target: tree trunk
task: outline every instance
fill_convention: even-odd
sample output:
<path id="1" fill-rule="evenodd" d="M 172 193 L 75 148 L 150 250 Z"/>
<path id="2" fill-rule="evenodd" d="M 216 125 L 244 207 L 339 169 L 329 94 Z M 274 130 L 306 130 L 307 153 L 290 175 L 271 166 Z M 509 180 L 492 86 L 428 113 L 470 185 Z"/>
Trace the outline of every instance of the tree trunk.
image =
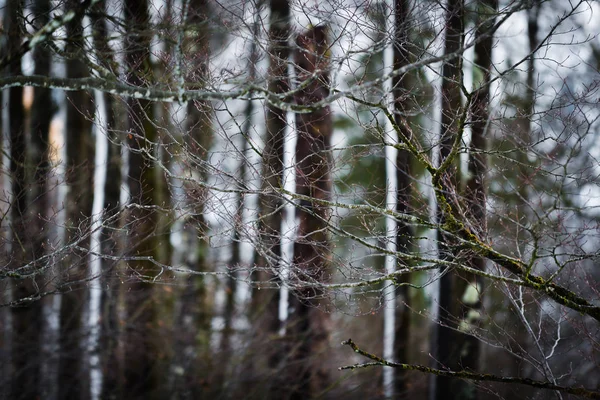
<path id="1" fill-rule="evenodd" d="M 281 195 L 275 191 L 283 186 L 284 137 L 287 124 L 285 111 L 275 104 L 269 103 L 266 110 L 266 128 L 263 154 L 262 191 L 259 200 L 259 210 L 261 218 L 257 266 L 260 270 L 253 276 L 258 282 L 252 294 L 251 313 L 258 330 L 257 339 L 262 347 L 268 349 L 264 354 L 269 369 L 276 369 L 281 360 L 285 357 L 283 349 L 275 339 L 280 328 L 279 313 L 280 290 L 277 286 L 281 259 L 281 225 L 283 216 Z M 290 31 L 290 6 L 288 0 L 270 0 L 271 13 L 269 23 L 269 56 L 268 85 L 269 93 L 279 95 L 289 90 L 288 65 L 290 53 L 288 42 Z M 277 376 L 273 370 L 272 394 L 275 398 L 283 383 L 276 382 Z"/>
<path id="2" fill-rule="evenodd" d="M 475 227 L 477 235 L 484 240 L 487 236 L 486 199 L 487 147 L 487 133 L 489 98 L 489 86 L 491 76 L 493 37 L 489 30 L 493 27 L 497 4 L 496 0 L 484 0 L 479 2 L 477 12 L 477 21 L 476 40 L 482 40 L 475 45 L 474 85 L 480 85 L 475 91 L 471 106 L 471 139 L 468 166 L 468 179 L 464 198 L 466 202 L 466 211 L 470 226 Z M 477 275 L 459 272 L 456 282 L 456 294 L 460 303 L 457 328 L 466 334 L 457 334 L 458 359 L 458 369 L 480 372 L 481 341 L 468 333 L 476 334 L 481 322 L 480 317 L 482 302 L 483 279 Z M 465 381 L 456 381 L 457 396 L 465 400 L 478 398 L 475 386 Z M 470 267 L 481 271 L 485 271 L 485 258 L 473 256 L 466 260 Z M 482 76 L 481 80 L 477 83 L 476 76 Z"/>
<path id="3" fill-rule="evenodd" d="M 453 368 L 457 366 L 458 353 L 456 333 L 451 327 L 456 325 L 457 296 L 455 285 L 455 276 L 452 271 L 448 271 L 440 279 L 438 320 L 435 327 L 432 353 L 434 357 L 436 368 Z M 442 78 L 442 100 L 440 160 L 440 165 L 449 157 L 453 142 L 458 134 L 458 121 L 461 108 L 461 96 L 460 85 L 462 81 L 462 65 L 460 56 L 445 60 L 443 67 Z M 455 52 L 460 48 L 463 37 L 463 23 L 464 7 L 463 0 L 449 0 L 446 9 L 445 54 L 448 55 Z M 454 384 L 457 380 L 445 377 L 433 377 L 434 387 L 434 398 L 440 400 L 458 398 L 459 394 L 455 390 Z M 456 197 L 457 186 L 456 162 L 453 162 L 439 182 L 439 187 L 435 187 L 435 191 L 442 191 L 445 198 Z M 440 256 L 443 260 L 453 258 L 448 243 L 449 239 L 438 229 L 437 236 Z M 443 226 L 445 219 L 443 211 L 438 201 L 438 225 Z"/>
<path id="4" fill-rule="evenodd" d="M 180 299 L 180 307 L 176 315 L 175 326 L 179 333 L 175 346 L 176 365 L 181 368 L 181 373 L 175 378 L 175 398 L 181 399 L 196 398 L 205 393 L 215 393 L 217 385 L 210 386 L 217 377 L 212 367 L 213 363 L 210 348 L 212 309 L 212 297 L 208 290 L 205 277 L 200 275 L 188 275 L 185 279 L 185 286 Z M 210 50 L 210 36 L 209 17 L 211 11 L 207 0 L 192 0 L 187 11 L 186 28 L 183 44 L 186 64 L 182 64 L 182 72 L 188 89 L 199 90 L 207 85 Z M 206 182 L 209 176 L 208 159 L 213 140 L 212 117 L 212 104 L 208 101 L 190 101 L 187 105 L 186 133 L 183 140 L 184 152 L 183 167 L 198 173 L 200 182 Z M 186 187 L 190 196 L 188 206 L 192 214 L 184 228 L 196 238 L 191 249 L 196 255 L 187 259 L 188 266 L 192 271 L 205 272 L 210 270 L 208 263 L 209 241 L 209 227 L 205 217 L 205 204 L 208 198 L 208 189 L 196 187 L 192 185 Z"/>
<path id="5" fill-rule="evenodd" d="M 43 285 L 40 278 L 36 273 L 36 268 L 25 271 L 18 269 L 34 259 L 35 242 L 31 238 L 36 236 L 29 226 L 26 216 L 28 209 L 26 169 L 27 156 L 26 152 L 25 111 L 23 105 L 23 88 L 15 87 L 8 90 L 8 134 L 10 145 L 10 171 L 12 198 L 11 203 L 10 220 L 12 241 L 9 264 L 24 277 L 15 279 L 13 290 L 13 301 L 23 301 L 20 306 L 12 308 L 12 378 L 10 399 L 25 399 L 40 397 L 41 329 L 43 322 L 41 303 L 36 297 L 39 293 L 39 284 Z M 9 0 L 4 11 L 4 28 L 8 35 L 6 46 L 6 53 L 11 54 L 19 48 L 24 33 L 23 22 L 23 3 L 18 0 Z M 21 59 L 10 64 L 5 71 L 5 76 L 21 75 Z M 32 301 L 24 300 L 31 297 Z"/>
<path id="6" fill-rule="evenodd" d="M 224 313 L 224 324 L 221 348 L 224 357 L 227 361 L 234 354 L 229 354 L 231 350 L 231 339 L 236 307 L 235 300 L 238 287 L 237 281 L 241 264 L 243 229 L 244 223 L 245 197 L 243 193 L 239 193 L 235 210 L 234 229 L 232 240 L 232 255 L 229 264 L 229 274 L 226 285 L 226 301 Z M 254 102 L 248 99 L 244 113 L 244 121 L 242 126 L 241 153 L 237 187 L 241 192 L 246 188 L 248 166 L 250 162 L 249 155 L 249 143 L 253 125 Z M 252 35 L 249 54 L 248 67 L 248 80 L 253 83 L 256 79 L 256 67 L 259 60 L 258 38 L 260 25 L 258 19 L 262 10 L 261 4 L 257 3 L 254 12 L 254 20 L 252 26 Z"/>
<path id="7" fill-rule="evenodd" d="M 514 216 L 515 220 L 526 225 L 529 214 L 530 205 L 528 204 L 530 193 L 528 189 L 531 184 L 530 176 L 534 173 L 531 167 L 528 158 L 528 152 L 532 142 L 532 133 L 531 122 L 534 110 L 536 89 L 534 86 L 536 73 L 535 62 L 535 51 L 539 43 L 537 36 L 539 28 L 539 17 L 541 2 L 533 0 L 531 9 L 527 9 L 528 26 L 527 35 L 530 54 L 527 64 L 527 68 L 524 97 L 522 103 L 519 108 L 516 120 L 517 128 L 517 134 L 514 140 L 516 141 L 515 146 L 517 150 L 516 158 L 517 164 L 517 179 L 516 183 L 518 190 L 518 194 L 516 215 Z M 523 254 L 524 248 L 519 249 L 519 254 Z M 519 243 L 525 243 L 525 240 L 518 240 Z"/>
<path id="8" fill-rule="evenodd" d="M 289 357 L 289 369 L 291 373 L 288 383 L 291 389 L 290 398 L 296 399 L 316 397 L 326 389 L 329 383 L 329 376 L 322 360 L 328 344 L 329 333 L 328 328 L 329 315 L 323 309 L 325 303 L 323 289 L 303 287 L 303 283 L 322 282 L 329 278 L 330 252 L 326 221 L 329 216 L 329 209 L 316 201 L 302 199 L 297 210 L 300 223 L 294 249 L 294 256 L 291 274 L 297 286 L 290 301 L 291 314 L 288 323 L 289 338 L 292 342 Z M 333 128 L 330 106 L 325 106 L 307 113 L 295 115 L 298 137 L 296 152 L 296 193 L 317 200 L 329 200 L 331 196 L 331 168 L 330 141 Z M 299 82 L 307 85 L 297 93 L 296 102 L 302 106 L 310 106 L 328 96 L 329 92 L 327 26 L 318 26 L 309 30 L 297 38 L 298 49 L 295 56 L 295 65 Z"/>
<path id="9" fill-rule="evenodd" d="M 407 285 L 396 287 L 396 296 L 399 301 L 396 305 L 395 351 L 394 360 L 401 362 L 407 362 L 407 349 L 410 338 L 410 299 Z M 394 55 L 393 69 L 398 70 L 409 63 L 409 53 L 408 49 L 409 37 L 409 21 L 410 17 L 409 4 L 407 0 L 395 0 L 395 22 Z M 397 198 L 396 209 L 398 213 L 406 214 L 410 212 L 412 178 L 411 173 L 411 156 L 408 150 L 398 149 L 396 160 L 397 174 Z M 407 108 L 408 75 L 407 74 L 394 77 L 393 88 L 395 124 L 397 128 L 399 143 L 408 143 L 411 139 L 411 133 L 407 126 L 408 122 L 406 114 Z M 413 235 L 411 227 L 399 219 L 397 223 L 396 250 L 401 253 L 410 253 L 413 247 L 410 240 Z M 402 395 L 407 391 L 406 370 L 397 370 L 394 388 L 396 395 Z M 410 283 L 410 277 L 403 274 L 398 283 Z M 400 259 L 397 263 L 406 267 L 406 262 Z"/>
<path id="10" fill-rule="evenodd" d="M 125 296 L 125 306 L 126 318 L 123 337 L 124 355 L 124 371 L 123 393 L 132 398 L 160 399 L 165 397 L 165 371 L 162 367 L 165 362 L 167 348 L 163 346 L 158 316 L 156 300 L 154 296 L 155 285 L 152 281 L 159 271 L 155 264 L 146 260 L 134 260 L 127 263 L 128 284 Z M 157 132 L 154 123 L 154 104 L 146 100 L 128 99 L 128 135 L 126 140 L 129 148 L 129 170 L 128 183 L 130 194 L 130 203 L 142 206 L 132 208 L 129 213 L 127 226 L 130 255 L 143 256 L 159 261 L 157 255 L 160 244 L 157 228 L 159 219 L 158 210 L 152 208 L 157 202 L 158 193 L 155 187 L 156 173 L 156 164 L 145 155 L 156 155 Z M 126 51 L 127 82 L 138 87 L 146 84 L 145 79 L 152 79 L 152 67 L 150 59 L 150 18 L 147 0 L 127 0 L 124 5 L 124 13 L 127 23 L 125 47 Z"/>
<path id="11" fill-rule="evenodd" d="M 89 235 L 92 204 L 94 145 L 91 134 L 93 113 L 91 95 L 86 91 L 67 92 L 65 132 L 66 154 L 66 181 L 68 188 L 66 203 L 66 244 L 77 241 L 80 248 L 89 248 L 89 237 L 81 240 L 82 236 Z M 62 399 L 85 399 L 89 397 L 89 372 L 84 357 L 84 350 L 86 334 L 83 329 L 82 320 L 87 301 L 88 293 L 83 281 L 87 277 L 88 267 L 88 254 L 84 251 L 74 250 L 68 256 L 63 268 L 61 288 L 63 292 L 61 300 L 59 334 L 58 397 Z M 81 60 L 85 56 L 83 52 L 83 28 L 81 19 L 74 19 L 66 25 L 68 41 L 65 49 L 70 58 L 66 63 L 66 76 L 72 78 L 88 77 L 87 68 Z M 77 3 L 72 1 L 66 5 L 74 8 Z"/>
<path id="12" fill-rule="evenodd" d="M 122 361 L 117 353 L 120 334 L 117 311 L 120 298 L 116 277 L 118 263 L 112 260 L 101 258 L 101 285 L 103 289 L 100 295 L 100 318 L 98 351 L 100 358 L 100 368 L 102 375 L 102 385 L 100 389 L 100 399 L 115 399 L 120 398 L 122 385 Z M 121 168 L 121 151 L 119 135 L 115 133 L 120 130 L 115 128 L 118 119 L 115 115 L 115 103 L 111 94 L 102 93 L 106 111 L 105 124 L 108 129 L 104 134 L 108 135 L 106 166 L 107 178 L 104 187 L 104 203 L 103 207 L 104 219 L 101 231 L 101 254 L 116 255 L 123 253 L 123 240 L 118 235 L 121 220 L 115 216 L 120 212 Z M 94 5 L 94 12 L 92 16 L 92 32 L 95 50 L 104 67 L 116 73 L 118 71 L 108 40 L 109 31 L 106 19 L 102 17 L 107 11 L 106 1 L 101 0 Z"/>
<path id="13" fill-rule="evenodd" d="M 49 134 L 51 121 L 57 109 L 52 99 L 52 90 L 43 88 L 34 88 L 29 124 L 30 142 L 28 148 L 29 152 L 27 166 L 27 180 L 33 179 L 28 195 L 28 225 L 35 234 L 30 235 L 32 249 L 29 257 L 35 261 L 46 254 L 45 247 L 47 243 L 55 243 L 55 239 L 53 225 L 47 221 L 52 217 L 49 210 L 52 191 L 48 184 L 50 176 L 51 165 L 49 159 Z M 49 76 L 51 68 L 51 54 L 47 46 L 37 46 L 33 52 L 33 59 L 35 64 L 34 75 Z M 36 18 L 36 28 L 42 27 L 49 21 L 51 5 L 49 0 L 37 0 L 33 5 L 33 13 Z M 42 378 L 36 385 L 41 386 L 39 391 L 46 396 L 55 388 L 55 382 L 51 379 Z M 41 315 L 43 307 L 51 307 L 52 299 L 41 299 L 32 307 L 39 307 L 39 318 L 45 318 Z M 48 356 L 41 358 L 39 368 L 43 371 L 47 368 L 52 368 L 53 358 Z M 44 272 L 39 278 L 43 281 L 47 281 L 48 274 Z M 49 347 L 40 341 L 41 350 L 48 351 Z M 48 332 L 40 332 L 40 337 L 48 335 Z M 44 267 L 43 263 L 36 263 L 39 268 Z M 46 320 L 43 327 L 49 327 Z M 56 375 L 50 374 L 51 378 Z"/>

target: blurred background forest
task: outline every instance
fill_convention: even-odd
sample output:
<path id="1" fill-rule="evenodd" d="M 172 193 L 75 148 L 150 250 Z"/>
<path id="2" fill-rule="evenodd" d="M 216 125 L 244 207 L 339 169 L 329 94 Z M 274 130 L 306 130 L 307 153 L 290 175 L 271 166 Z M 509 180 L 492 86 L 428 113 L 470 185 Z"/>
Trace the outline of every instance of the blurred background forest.
<path id="1" fill-rule="evenodd" d="M 0 2 L 0 124 L 2 147 L 0 163 L 0 399 L 433 399 L 543 399 L 600 398 L 600 128 L 600 23 L 598 2 L 553 0 L 5 0 Z"/>

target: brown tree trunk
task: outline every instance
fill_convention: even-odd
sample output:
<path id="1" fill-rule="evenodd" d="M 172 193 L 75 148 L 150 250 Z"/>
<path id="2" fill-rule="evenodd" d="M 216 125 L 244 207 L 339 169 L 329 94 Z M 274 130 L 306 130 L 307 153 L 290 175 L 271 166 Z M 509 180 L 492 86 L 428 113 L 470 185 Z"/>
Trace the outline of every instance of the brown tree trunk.
<path id="1" fill-rule="evenodd" d="M 302 199 L 296 211 L 300 222 L 295 245 L 291 275 L 296 277 L 297 288 L 291 296 L 290 307 L 293 311 L 290 315 L 287 327 L 291 344 L 288 368 L 292 374 L 288 382 L 291 399 L 311 398 L 320 394 L 327 388 L 330 378 L 322 360 L 328 344 L 329 332 L 328 327 L 329 315 L 322 309 L 325 302 L 323 289 L 303 287 L 303 283 L 323 282 L 329 278 L 330 251 L 326 221 L 329 216 L 329 209 L 313 200 Z M 331 168 L 330 141 L 333 128 L 330 106 L 324 106 L 307 113 L 295 115 L 298 137 L 296 152 L 296 193 L 317 200 L 329 200 L 331 196 Z M 295 65 L 299 82 L 307 85 L 297 93 L 296 102 L 303 106 L 310 106 L 328 96 L 329 90 L 327 26 L 316 26 L 297 38 L 298 49 L 295 56 Z"/>
<path id="2" fill-rule="evenodd" d="M 438 322 L 434 327 L 432 352 L 436 368 L 453 368 L 457 366 L 458 353 L 456 333 L 451 327 L 456 326 L 457 297 L 455 285 L 455 276 L 452 271 L 448 271 L 440 278 Z M 449 157 L 453 142 L 458 134 L 458 122 L 461 109 L 461 94 L 460 85 L 462 81 L 462 65 L 460 57 L 453 57 L 444 61 L 442 76 L 443 80 L 441 92 L 442 98 L 440 165 Z M 463 29 L 464 7 L 463 0 L 449 0 L 446 7 L 445 54 L 448 55 L 455 52 L 460 48 L 463 38 Z M 458 187 L 456 170 L 454 162 L 439 181 L 434 189 L 447 198 L 455 198 Z M 454 386 L 455 380 L 445 377 L 431 377 L 434 384 L 434 398 L 440 400 L 459 398 Z M 445 259 L 454 258 L 448 244 L 449 239 L 438 229 L 437 236 L 440 258 Z M 443 225 L 445 220 L 444 212 L 438 203 L 438 225 Z"/>
<path id="3" fill-rule="evenodd" d="M 265 144 L 263 153 L 262 190 L 259 200 L 259 207 L 261 219 L 257 266 L 260 271 L 252 276 L 259 282 L 252 294 L 251 314 L 258 330 L 257 339 L 260 345 L 269 350 L 264 353 L 269 368 L 276 369 L 284 356 L 284 351 L 275 339 L 280 328 L 279 311 L 280 290 L 277 286 L 279 269 L 281 258 L 281 226 L 283 214 L 281 196 L 275 191 L 283 186 L 283 168 L 284 138 L 286 126 L 286 112 L 275 104 L 269 103 L 266 110 L 266 121 Z M 270 0 L 271 13 L 269 23 L 269 57 L 268 84 L 269 94 L 280 95 L 289 90 L 288 64 L 290 53 L 288 42 L 290 31 L 290 6 L 288 0 Z M 277 397 L 277 392 L 282 386 L 273 375 L 273 396 Z"/>

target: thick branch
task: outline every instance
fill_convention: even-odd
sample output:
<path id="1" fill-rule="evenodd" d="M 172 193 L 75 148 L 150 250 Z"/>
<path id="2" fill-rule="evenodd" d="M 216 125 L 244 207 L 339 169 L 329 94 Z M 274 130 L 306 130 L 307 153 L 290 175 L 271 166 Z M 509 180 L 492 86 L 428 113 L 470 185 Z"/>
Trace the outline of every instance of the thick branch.
<path id="1" fill-rule="evenodd" d="M 590 390 L 583 388 L 571 387 L 556 385 L 549 382 L 532 380 L 527 378 L 507 377 L 489 374 L 484 374 L 465 371 L 456 371 L 435 369 L 420 365 L 399 363 L 386 360 L 376 355 L 367 352 L 361 349 L 350 339 L 341 343 L 343 345 L 349 345 L 355 352 L 375 362 L 357 364 L 340 367 L 339 370 L 343 370 L 363 368 L 373 366 L 384 366 L 398 368 L 405 370 L 409 370 L 418 371 L 439 376 L 485 382 L 496 382 L 514 384 L 519 384 L 544 389 L 559 391 L 592 399 L 600 399 L 600 392 Z"/>
<path id="2" fill-rule="evenodd" d="M 187 102 L 193 100 L 225 100 L 243 97 L 250 90 L 246 88 L 240 90 L 228 91 L 222 91 L 188 90 L 181 93 L 178 91 L 164 90 L 153 87 L 144 87 L 136 86 L 114 80 L 108 80 L 94 77 L 78 78 L 67 78 L 33 75 L 31 76 L 13 76 L 0 79 L 0 89 L 14 87 L 27 86 L 57 89 L 68 91 L 90 90 L 95 89 L 104 92 L 130 98 L 164 102 Z"/>

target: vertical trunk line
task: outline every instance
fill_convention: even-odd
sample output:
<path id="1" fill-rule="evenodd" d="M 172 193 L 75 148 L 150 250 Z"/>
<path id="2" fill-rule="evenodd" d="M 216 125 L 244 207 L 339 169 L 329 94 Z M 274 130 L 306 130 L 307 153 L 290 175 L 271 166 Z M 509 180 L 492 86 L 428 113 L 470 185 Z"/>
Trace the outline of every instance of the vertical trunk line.
<path id="1" fill-rule="evenodd" d="M 435 342 L 431 352 L 434 356 L 434 365 L 438 368 L 455 368 L 458 355 L 456 332 L 450 328 L 456 325 L 456 315 L 457 306 L 456 298 L 455 275 L 452 271 L 446 271 L 440 279 L 439 294 L 439 306 L 438 321 L 434 328 Z M 459 117 L 461 109 L 461 91 L 459 86 L 462 82 L 462 64 L 460 56 L 444 60 L 442 75 L 442 93 L 440 161 L 440 166 L 449 157 L 456 135 L 463 134 L 457 131 Z M 448 55 L 454 53 L 460 48 L 463 38 L 463 29 L 464 7 L 463 0 L 448 0 L 446 7 L 446 16 L 445 45 L 444 54 Z M 436 377 L 431 378 L 434 382 L 434 398 L 438 400 L 446 400 L 457 395 L 454 386 L 456 380 L 446 377 Z M 456 197 L 457 184 L 456 167 L 451 165 L 440 181 L 440 186 L 433 189 L 441 192 L 447 199 Z M 448 245 L 449 239 L 438 230 L 437 237 L 439 248 L 439 256 L 443 259 L 449 259 L 454 258 Z M 438 224 L 443 225 L 445 221 L 443 211 L 438 203 Z"/>
<path id="2" fill-rule="evenodd" d="M 320 282 L 329 279 L 330 253 L 326 221 L 330 212 L 328 208 L 310 200 L 301 200 L 297 211 L 300 222 L 297 239 L 294 245 L 294 254 L 292 267 L 296 276 L 294 294 L 290 301 L 290 308 L 295 309 L 288 322 L 289 338 L 292 342 L 290 365 L 294 379 L 289 381 L 298 383 L 292 389 L 291 398 L 310 398 L 320 394 L 326 389 L 330 379 L 324 364 L 318 360 L 324 353 L 328 344 L 328 327 L 329 315 L 319 308 L 326 307 L 325 293 L 318 287 L 303 288 L 304 283 Z M 296 114 L 296 124 L 298 135 L 296 150 L 296 193 L 320 200 L 329 200 L 331 196 L 331 166 L 330 141 L 333 128 L 330 106 L 324 106 L 305 114 Z M 298 37 L 295 58 L 295 66 L 299 82 L 306 85 L 296 96 L 297 105 L 309 106 L 327 97 L 329 93 L 329 47 L 327 38 L 328 30 L 327 26 L 316 26 Z"/>
<path id="3" fill-rule="evenodd" d="M 146 260 L 134 260 L 127 263 L 125 274 L 128 279 L 125 296 L 125 312 L 126 318 L 123 339 L 124 362 L 123 375 L 123 393 L 132 398 L 160 399 L 165 397 L 166 382 L 163 378 L 168 351 L 166 343 L 166 338 L 162 338 L 154 283 L 150 282 L 159 271 L 155 265 Z M 131 198 L 130 203 L 145 206 L 157 205 L 156 166 L 145 154 L 156 155 L 157 131 L 153 124 L 154 116 L 154 104 L 146 100 L 129 99 L 127 103 L 128 107 L 128 126 L 126 143 L 129 147 L 129 169 L 128 184 Z M 150 58 L 150 36 L 146 33 L 151 27 L 147 0 L 127 0 L 124 4 L 124 14 L 127 21 L 125 38 L 127 81 L 135 86 L 144 86 L 146 79 L 152 79 L 153 71 Z M 150 257 L 160 262 L 157 249 L 160 244 L 157 229 L 159 225 L 159 211 L 146 208 L 134 208 L 129 211 L 127 223 L 129 254 Z"/>
<path id="4" fill-rule="evenodd" d="M 118 271 L 118 262 L 102 258 L 100 262 L 100 284 L 103 289 L 100 294 L 99 306 L 98 339 L 99 364 L 97 367 L 101 376 L 101 385 L 98 398 L 103 399 L 115 399 L 121 397 L 123 368 L 122 361 L 118 355 L 118 343 L 121 337 L 117 312 L 118 306 L 121 299 L 119 288 L 113 275 Z M 121 227 L 120 219 L 113 217 L 121 211 L 120 196 L 122 178 L 121 173 L 122 161 L 120 155 L 121 148 L 119 135 L 115 134 L 117 122 L 122 125 L 122 118 L 117 118 L 115 114 L 117 105 L 110 94 L 101 93 L 104 104 L 105 113 L 103 117 L 107 135 L 106 174 L 111 179 L 106 179 L 102 188 L 104 201 L 102 207 L 105 220 L 111 220 L 107 225 L 105 221 L 100 229 L 100 253 L 105 254 L 121 254 L 124 247 L 124 242 L 117 233 Z M 119 67 L 115 65 L 113 52 L 108 42 L 108 34 L 109 30 L 106 19 L 102 17 L 107 11 L 107 5 L 105 0 L 100 0 L 93 7 L 94 12 L 90 16 L 92 24 L 92 34 L 94 49 L 100 57 L 98 59 L 103 61 L 104 67 L 116 73 Z"/>
<path id="5" fill-rule="evenodd" d="M 283 187 L 284 161 L 284 137 L 287 126 L 286 113 L 277 103 L 286 101 L 278 97 L 289 90 L 288 64 L 290 55 L 290 49 L 288 43 L 290 32 L 290 5 L 288 0 L 270 0 L 269 37 L 269 49 L 268 90 L 274 101 L 266 104 L 266 129 L 264 142 L 261 193 L 258 200 L 259 216 L 259 246 L 257 250 L 257 271 L 253 273 L 253 281 L 257 281 L 252 293 L 251 308 L 251 318 L 258 327 L 257 338 L 259 346 L 267 348 L 261 361 L 272 373 L 271 385 L 268 390 L 274 398 L 279 398 L 284 382 L 280 382 L 282 375 L 277 372 L 286 355 L 281 342 L 276 339 L 281 326 L 279 318 L 279 305 L 281 293 L 279 286 L 282 251 L 281 242 L 281 227 L 283 216 L 281 195 L 276 191 Z"/>
<path id="6" fill-rule="evenodd" d="M 176 316 L 175 325 L 180 332 L 179 339 L 175 344 L 175 353 L 176 365 L 183 371 L 176 379 L 176 392 L 178 396 L 198 397 L 205 393 L 217 393 L 218 383 L 210 386 L 210 382 L 219 382 L 218 372 L 213 369 L 215 362 L 211 353 L 210 343 L 212 330 L 211 321 L 213 314 L 212 296 L 204 276 L 200 275 L 190 275 L 185 278 L 185 286 L 181 296 L 181 306 Z M 211 6 L 207 0 L 191 0 L 183 4 L 188 7 L 182 14 L 185 18 L 181 49 L 186 56 L 183 60 L 175 60 L 184 68 L 181 72 L 188 89 L 195 90 L 204 88 L 207 83 L 210 52 L 210 20 Z M 183 142 L 183 154 L 189 154 L 187 168 L 196 169 L 202 182 L 206 182 L 209 177 L 208 163 L 213 140 L 212 115 L 213 109 L 210 101 L 191 101 L 187 103 L 186 132 Z M 211 269 L 208 261 L 210 228 L 204 215 L 209 194 L 208 189 L 190 186 L 185 188 L 192 194 L 192 201 L 187 204 L 192 214 L 187 223 L 197 239 L 193 246 L 196 256 L 188 258 L 189 269 L 204 273 Z"/>
<path id="7" fill-rule="evenodd" d="M 403 284 L 410 283 L 410 275 L 402 275 L 399 281 L 401 285 L 396 288 L 396 296 L 400 304 L 396 304 L 395 353 L 395 359 L 401 362 L 407 362 L 407 347 L 410 337 L 410 311 L 409 306 L 410 302 L 408 286 Z M 394 70 L 401 68 L 409 63 L 409 21 L 410 15 L 409 4 L 407 0 L 395 0 L 394 53 Z M 411 199 L 412 183 L 411 164 L 412 158 L 409 151 L 404 149 L 398 149 L 396 163 L 397 191 L 396 212 L 406 214 L 411 213 Z M 408 85 L 408 75 L 394 76 L 393 83 L 394 111 L 395 124 L 398 128 L 398 143 L 410 143 L 412 134 L 408 128 L 405 114 L 408 108 L 406 104 Z M 410 239 L 413 235 L 412 229 L 405 222 L 397 221 L 396 250 L 401 253 L 410 253 L 413 247 Z M 398 370 L 394 390 L 397 395 L 402 395 L 407 391 L 406 371 Z M 407 266 L 403 260 L 398 260 L 398 263 Z"/>
<path id="8" fill-rule="evenodd" d="M 30 238 L 38 234 L 29 231 L 27 218 L 28 206 L 26 165 L 27 161 L 26 136 L 26 112 L 23 106 L 23 88 L 14 86 L 8 90 L 8 129 L 7 135 L 10 143 L 10 162 L 9 166 L 12 192 L 10 215 L 11 247 L 8 262 L 12 269 L 16 269 L 22 266 L 35 256 Z M 11 348 L 12 370 L 10 374 L 13 378 L 10 387 L 10 398 L 19 399 L 36 398 L 40 396 L 41 337 L 42 315 L 41 302 L 37 299 L 32 302 L 27 302 L 18 307 L 11 308 L 12 320 L 12 339 Z M 13 54 L 18 50 L 24 34 L 23 17 L 24 3 L 20 0 L 8 0 L 5 5 L 3 26 L 8 36 L 6 47 L 6 54 Z M 13 296 L 14 301 L 30 297 L 35 298 L 39 291 L 40 278 L 33 271 L 31 276 L 14 279 Z M 16 76 L 21 74 L 21 60 L 19 59 L 6 66 L 4 76 Z"/>
<path id="9" fill-rule="evenodd" d="M 92 203 L 93 162 L 94 158 L 94 148 L 91 136 L 92 103 L 90 94 L 84 91 L 75 91 L 67 94 L 65 130 L 66 134 L 66 180 L 68 187 L 66 202 L 66 243 L 79 240 L 79 236 L 89 234 Z M 58 397 L 62 399 L 77 399 L 89 397 L 89 370 L 85 364 L 84 348 L 83 317 L 87 302 L 88 292 L 83 283 L 88 271 L 88 254 L 75 251 L 66 260 L 63 268 L 62 295 L 60 311 L 59 343 L 60 349 L 58 371 L 59 378 L 58 389 Z M 66 63 L 66 76 L 73 78 L 88 77 L 87 68 L 81 60 L 84 50 L 82 19 L 77 17 L 65 25 L 69 40 L 65 49 L 70 58 Z M 89 237 L 78 245 L 89 250 Z M 78 3 L 72 0 L 66 6 L 76 7 Z"/>

